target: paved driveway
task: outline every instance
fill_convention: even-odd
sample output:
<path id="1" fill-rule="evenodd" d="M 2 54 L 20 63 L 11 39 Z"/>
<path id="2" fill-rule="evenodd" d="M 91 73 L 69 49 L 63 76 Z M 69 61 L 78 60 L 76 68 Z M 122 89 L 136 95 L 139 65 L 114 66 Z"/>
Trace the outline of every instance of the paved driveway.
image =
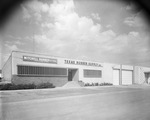
<path id="1" fill-rule="evenodd" d="M 121 87 L 87 87 L 83 88 L 61 89 L 51 89 L 39 90 L 17 91 L 11 92 L 7 91 L 5 92 L 1 92 L 1 100 L 0 111 L 2 120 L 150 120 L 150 86 L 123 86 Z"/>

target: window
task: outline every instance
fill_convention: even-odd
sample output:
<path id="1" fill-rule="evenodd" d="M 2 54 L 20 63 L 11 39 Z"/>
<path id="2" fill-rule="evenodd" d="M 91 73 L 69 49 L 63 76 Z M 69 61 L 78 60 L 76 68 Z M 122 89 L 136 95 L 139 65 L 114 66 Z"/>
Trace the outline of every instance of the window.
<path id="1" fill-rule="evenodd" d="M 102 73 L 101 70 L 86 70 L 85 68 L 84 73 L 84 77 L 89 78 L 87 77 L 94 78 L 101 78 L 102 77 Z"/>
<path id="2" fill-rule="evenodd" d="M 17 66 L 18 68 L 18 75 L 27 75 L 42 76 L 67 76 L 67 69 L 65 68 L 59 68 L 45 67 L 30 66 L 17 65 L 19 66 Z"/>

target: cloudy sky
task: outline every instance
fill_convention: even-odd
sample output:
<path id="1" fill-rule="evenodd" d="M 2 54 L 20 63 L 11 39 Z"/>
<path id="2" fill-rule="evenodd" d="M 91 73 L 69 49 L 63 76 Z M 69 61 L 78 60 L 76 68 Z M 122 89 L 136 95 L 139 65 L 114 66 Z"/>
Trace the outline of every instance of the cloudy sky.
<path id="1" fill-rule="evenodd" d="M 150 66 L 150 36 L 149 34 L 150 30 L 149 25 L 145 17 L 144 11 L 141 9 L 138 10 L 136 5 L 132 3 L 127 3 L 119 1 L 109 0 L 47 0 L 33 1 L 29 1 L 21 4 L 18 7 L 9 18 L 9 19 L 5 25 L 0 31 L 0 43 L 1 47 L 0 52 L 0 69 L 6 61 L 12 50 L 24 51 L 28 51 L 33 52 L 56 56 L 86 60 L 102 62 L 129 64 L 148 66 Z"/>

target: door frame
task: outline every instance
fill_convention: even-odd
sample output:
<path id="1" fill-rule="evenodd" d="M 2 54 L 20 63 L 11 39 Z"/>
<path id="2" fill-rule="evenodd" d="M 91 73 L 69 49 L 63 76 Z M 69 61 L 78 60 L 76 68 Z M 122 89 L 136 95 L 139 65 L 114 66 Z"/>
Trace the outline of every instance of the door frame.
<path id="1" fill-rule="evenodd" d="M 79 81 L 79 72 L 77 71 L 80 71 L 76 68 L 68 68 L 68 81 Z M 70 79 L 70 77 L 71 77 L 71 78 Z"/>

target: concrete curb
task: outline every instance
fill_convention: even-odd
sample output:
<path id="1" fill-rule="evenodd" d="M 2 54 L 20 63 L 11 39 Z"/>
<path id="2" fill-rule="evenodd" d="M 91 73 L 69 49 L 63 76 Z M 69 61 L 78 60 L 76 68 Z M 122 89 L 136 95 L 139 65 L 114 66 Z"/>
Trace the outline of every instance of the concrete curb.
<path id="1" fill-rule="evenodd" d="M 75 89 L 80 89 L 93 88 L 102 88 L 111 87 L 115 87 L 113 85 L 111 86 L 93 86 L 79 87 L 58 87 L 54 88 L 40 89 L 30 89 L 16 90 L 4 90 L 0 91 L 0 93 L 7 92 L 29 92 L 42 91 L 53 91 L 62 90 Z"/>
<path id="2" fill-rule="evenodd" d="M 128 87 L 132 88 L 133 86 L 133 88 L 140 87 L 150 87 L 150 85 L 126 85 L 128 86 L 120 85 L 112 85 L 110 86 L 92 86 L 78 87 L 59 87 L 53 88 L 39 89 L 30 89 L 16 90 L 4 90 L 0 91 L 0 93 L 9 92 L 31 92 L 46 91 L 57 91 L 62 90 L 77 89 L 88 89 L 103 88 L 117 87 L 121 88 Z"/>

